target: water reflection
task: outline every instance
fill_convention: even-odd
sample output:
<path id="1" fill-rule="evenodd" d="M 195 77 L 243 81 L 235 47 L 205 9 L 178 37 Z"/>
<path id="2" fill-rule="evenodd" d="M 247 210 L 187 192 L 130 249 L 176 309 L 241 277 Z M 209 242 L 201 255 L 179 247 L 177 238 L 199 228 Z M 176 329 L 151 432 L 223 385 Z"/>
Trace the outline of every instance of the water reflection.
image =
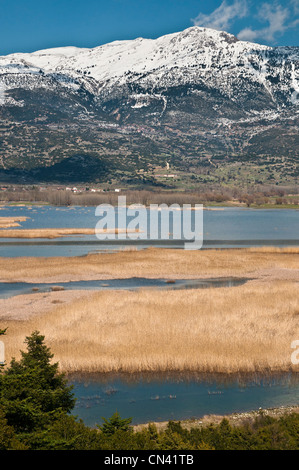
<path id="1" fill-rule="evenodd" d="M 94 426 L 101 423 L 101 417 L 109 418 L 116 410 L 124 417 L 133 417 L 133 424 L 155 421 L 179 420 L 197 418 L 210 414 L 226 414 L 249 411 L 264 408 L 297 405 L 299 400 L 298 374 L 294 375 L 290 374 L 262 376 L 254 375 L 242 376 L 206 375 L 191 373 L 129 374 L 112 374 L 76 377 L 70 377 L 70 381 L 74 386 L 74 391 L 77 398 L 74 414 L 83 419 L 87 425 Z"/>

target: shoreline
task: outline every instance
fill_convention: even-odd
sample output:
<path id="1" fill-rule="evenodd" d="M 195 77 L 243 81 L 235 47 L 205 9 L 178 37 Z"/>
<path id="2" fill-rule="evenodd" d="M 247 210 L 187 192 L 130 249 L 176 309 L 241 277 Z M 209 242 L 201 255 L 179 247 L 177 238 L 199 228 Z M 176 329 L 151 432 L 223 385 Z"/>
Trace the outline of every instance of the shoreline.
<path id="1" fill-rule="evenodd" d="M 299 403 L 298 405 L 284 406 L 279 407 L 254 410 L 252 410 L 245 412 L 237 412 L 226 415 L 216 415 L 212 414 L 203 416 L 200 418 L 181 420 L 174 420 L 174 422 L 180 423 L 183 428 L 187 430 L 194 428 L 206 427 L 210 425 L 219 425 L 223 419 L 227 419 L 232 426 L 240 426 L 245 422 L 249 422 L 262 415 L 276 418 L 285 416 L 294 413 L 299 413 Z M 155 425 L 158 431 L 164 431 L 167 427 L 169 421 L 154 422 L 150 422 L 134 425 L 132 426 L 135 431 L 140 431 L 150 425 Z"/>
<path id="2" fill-rule="evenodd" d="M 69 372 L 65 372 L 66 379 L 71 383 L 78 382 L 84 382 L 95 383 L 99 382 L 105 384 L 120 378 L 123 383 L 133 385 L 141 381 L 145 383 L 156 382 L 165 382 L 169 381 L 190 383 L 195 382 L 199 384 L 204 383 L 212 384 L 216 382 L 223 387 L 235 384 L 246 387 L 250 383 L 257 385 L 268 384 L 276 381 L 280 383 L 292 383 L 292 385 L 299 385 L 299 371 L 277 371 L 266 370 L 262 372 L 255 371 L 247 372 L 238 371 L 234 372 L 205 372 L 187 369 L 183 370 L 170 370 L 158 371 L 150 370 L 130 372 L 122 371 L 99 372 L 93 371 L 87 372 L 83 371 Z"/>
<path id="3" fill-rule="evenodd" d="M 224 208 L 242 208 L 248 210 L 254 209 L 265 210 L 279 209 L 284 210 L 286 209 L 299 210 L 299 204 L 257 204 L 252 203 L 248 208 L 247 203 L 241 203 L 233 201 L 225 201 L 220 203 L 208 202 L 203 203 L 201 202 L 195 203 L 192 201 L 191 205 L 198 204 L 203 204 L 203 209 L 208 211 L 210 207 L 213 210 Z M 49 202 L 42 201 L 38 202 L 22 201 L 23 202 L 0 203 L 0 208 L 11 207 L 28 207 L 32 206 L 36 207 L 41 206 L 46 206 L 70 208 L 79 207 L 97 207 L 97 204 L 68 204 L 56 205 Z M 150 208 L 150 204 L 144 204 L 145 208 Z M 128 207 L 134 205 L 134 203 L 126 205 Z M 117 207 L 117 204 L 112 204 L 112 206 Z M 120 195 L 126 195 L 124 193 Z M 183 204 L 188 204 L 187 202 Z"/>

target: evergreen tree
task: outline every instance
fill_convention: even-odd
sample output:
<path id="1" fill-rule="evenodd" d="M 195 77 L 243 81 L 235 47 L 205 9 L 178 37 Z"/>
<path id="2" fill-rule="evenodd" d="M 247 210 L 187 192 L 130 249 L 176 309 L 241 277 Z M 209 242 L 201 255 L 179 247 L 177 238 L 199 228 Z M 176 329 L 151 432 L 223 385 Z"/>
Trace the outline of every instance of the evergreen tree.
<path id="1" fill-rule="evenodd" d="M 102 418 L 104 422 L 104 424 L 100 426 L 98 426 L 102 433 L 108 436 L 112 436 L 115 432 L 119 431 L 123 431 L 125 432 L 131 430 L 130 425 L 132 421 L 132 418 L 122 419 L 117 411 L 111 416 L 111 418 L 110 419 Z"/>
<path id="2" fill-rule="evenodd" d="M 8 425 L 12 425 L 17 432 L 31 432 L 35 430 L 46 426 L 62 413 L 68 413 L 73 409 L 75 402 L 72 391 L 72 387 L 68 385 L 64 375 L 58 372 L 58 363 L 51 363 L 53 356 L 48 348 L 44 343 L 44 337 L 36 331 L 30 336 L 26 337 L 27 351 L 21 353 L 21 358 L 18 362 L 13 358 L 9 368 L 0 374 L 0 405 L 4 412 Z"/>
<path id="3" fill-rule="evenodd" d="M 16 435 L 13 427 L 9 426 L 2 410 L 0 408 L 0 451 L 5 450 L 25 450 L 27 449 L 26 445 L 22 444 L 19 440 Z"/>

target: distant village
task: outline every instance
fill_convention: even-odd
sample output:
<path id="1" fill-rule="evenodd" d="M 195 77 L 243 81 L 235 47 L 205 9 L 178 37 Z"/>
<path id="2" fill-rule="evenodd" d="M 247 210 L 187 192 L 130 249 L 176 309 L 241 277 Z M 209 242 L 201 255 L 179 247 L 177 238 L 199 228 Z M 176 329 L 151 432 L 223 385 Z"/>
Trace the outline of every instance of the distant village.
<path id="1" fill-rule="evenodd" d="M 4 192 L 7 191 L 33 191 L 31 190 L 44 191 L 54 190 L 61 191 L 69 191 L 73 193 L 82 193 L 89 192 L 93 193 L 110 192 L 120 192 L 123 190 L 120 188 L 109 189 L 99 188 L 81 187 L 73 186 L 75 187 L 66 186 L 58 185 L 60 186 L 52 185 L 47 186 L 45 185 L 41 186 L 31 185 L 8 185 L 0 187 L 0 191 Z"/>

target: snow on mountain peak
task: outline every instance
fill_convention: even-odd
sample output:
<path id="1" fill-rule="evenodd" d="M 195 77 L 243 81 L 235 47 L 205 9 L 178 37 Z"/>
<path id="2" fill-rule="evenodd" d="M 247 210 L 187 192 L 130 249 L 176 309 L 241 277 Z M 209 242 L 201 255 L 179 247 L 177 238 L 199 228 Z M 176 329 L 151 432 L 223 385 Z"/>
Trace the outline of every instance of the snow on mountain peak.
<path id="1" fill-rule="evenodd" d="M 156 39 L 137 38 L 133 40 L 116 41 L 93 48 L 64 47 L 42 50 L 31 53 L 18 53 L 0 57 L 0 74 L 42 74 L 53 76 L 66 86 L 77 87 L 83 84 L 86 89 L 95 94 L 123 85 L 136 80 L 146 88 L 167 87 L 189 83 L 197 83 L 200 79 L 229 95 L 235 93 L 230 84 L 239 76 L 262 85 L 273 99 L 272 89 L 278 75 L 287 84 L 289 69 L 293 71 L 294 61 L 298 63 L 298 52 L 294 47 L 291 53 L 283 48 L 277 51 L 274 70 L 269 58 L 274 49 L 270 47 L 238 40 L 235 36 L 226 32 L 197 26 L 193 26 L 182 31 L 165 35 Z M 296 70 L 292 74 L 292 84 L 297 83 Z M 268 80 L 271 69 L 273 70 L 273 82 Z"/>
<path id="2" fill-rule="evenodd" d="M 180 32 L 170 34 L 154 39 L 138 38 L 134 40 L 115 41 L 104 45 L 93 48 L 62 47 L 42 50 L 31 53 L 18 53 L 0 57 L 0 67 L 14 63 L 23 63 L 41 69 L 47 72 L 79 72 L 87 74 L 99 81 L 114 77 L 119 77 L 130 71 L 136 73 L 144 73 L 159 67 L 193 65 L 202 60 L 209 62 L 208 55 L 225 49 L 227 54 L 230 48 L 234 56 L 245 49 L 270 49 L 264 46 L 239 41 L 235 36 L 225 32 L 197 26 L 193 26 Z"/>

